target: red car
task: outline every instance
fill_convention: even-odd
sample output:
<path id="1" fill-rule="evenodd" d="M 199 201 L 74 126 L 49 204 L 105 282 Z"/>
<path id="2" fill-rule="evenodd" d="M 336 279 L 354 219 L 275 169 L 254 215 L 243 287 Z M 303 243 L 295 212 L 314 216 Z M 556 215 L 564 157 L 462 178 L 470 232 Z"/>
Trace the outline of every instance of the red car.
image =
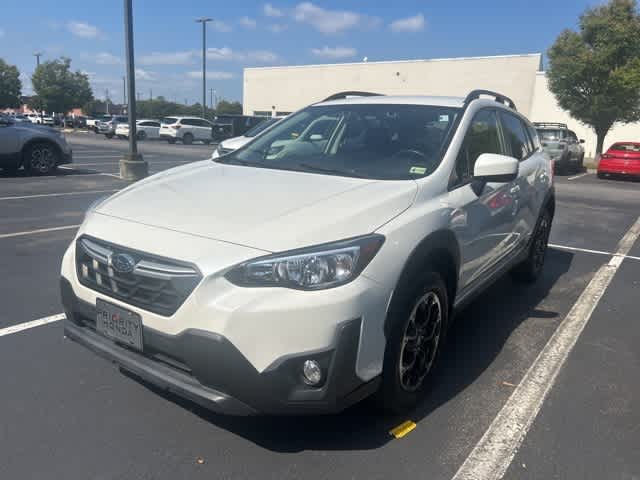
<path id="1" fill-rule="evenodd" d="M 640 143 L 630 142 L 619 142 L 614 144 L 608 149 L 606 153 L 602 155 L 598 168 L 598 177 L 603 178 L 609 176 L 628 176 L 640 179 Z"/>

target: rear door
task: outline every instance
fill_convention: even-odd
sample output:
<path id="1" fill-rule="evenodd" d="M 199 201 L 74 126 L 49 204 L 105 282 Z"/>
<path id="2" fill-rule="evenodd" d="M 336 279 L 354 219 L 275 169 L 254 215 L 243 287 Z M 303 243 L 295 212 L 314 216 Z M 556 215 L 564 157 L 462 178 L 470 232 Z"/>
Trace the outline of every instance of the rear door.
<path id="1" fill-rule="evenodd" d="M 474 289 L 480 283 L 484 274 L 490 272 L 504 254 L 507 244 L 512 241 L 514 202 L 509 191 L 512 185 L 508 183 L 487 183 L 480 195 L 476 194 L 471 186 L 474 167 L 479 156 L 484 153 L 505 154 L 505 148 L 500 131 L 497 111 L 492 108 L 481 110 L 475 114 L 459 151 L 449 188 L 450 192 L 449 198 L 454 207 L 450 219 L 450 227 L 455 233 L 459 241 L 461 252 L 460 286 L 462 296 Z"/>

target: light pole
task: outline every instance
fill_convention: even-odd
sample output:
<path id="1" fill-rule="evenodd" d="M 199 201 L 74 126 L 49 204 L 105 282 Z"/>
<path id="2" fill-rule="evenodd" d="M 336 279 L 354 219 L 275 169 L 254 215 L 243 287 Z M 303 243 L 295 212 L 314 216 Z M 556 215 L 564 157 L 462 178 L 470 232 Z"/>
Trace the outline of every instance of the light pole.
<path id="1" fill-rule="evenodd" d="M 206 118 L 206 23 L 212 21 L 212 18 L 204 17 L 199 18 L 195 21 L 202 24 L 202 118 Z"/>
<path id="2" fill-rule="evenodd" d="M 39 67 L 40 63 L 40 58 L 43 54 L 40 52 L 36 52 L 33 54 L 36 58 L 36 69 Z M 42 121 L 43 114 L 42 111 L 44 109 L 40 108 L 40 113 L 41 123 Z M 39 104 L 40 107 L 43 107 L 41 106 L 43 105 Z"/>
<path id="3" fill-rule="evenodd" d="M 124 76 L 122 77 L 123 85 L 123 107 L 127 105 L 127 101 L 126 86 L 126 77 Z"/>
<path id="4" fill-rule="evenodd" d="M 128 102 L 129 144 L 129 150 L 120 161 L 120 178 L 127 180 L 138 180 L 148 175 L 148 164 L 137 150 L 136 113 L 135 67 L 134 62 L 134 46 L 133 29 L 132 6 L 132 0 L 124 0 L 124 15 L 125 37 Z"/>

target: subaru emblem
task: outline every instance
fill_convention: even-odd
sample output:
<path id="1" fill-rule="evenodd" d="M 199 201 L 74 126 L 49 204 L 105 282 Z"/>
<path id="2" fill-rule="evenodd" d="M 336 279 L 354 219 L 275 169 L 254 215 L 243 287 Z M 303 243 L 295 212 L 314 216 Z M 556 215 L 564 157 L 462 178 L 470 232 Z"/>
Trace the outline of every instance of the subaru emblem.
<path id="1" fill-rule="evenodd" d="M 111 257 L 111 265 L 116 272 L 123 274 L 131 273 L 134 270 L 136 263 L 133 257 L 130 255 L 122 253 L 118 253 Z"/>

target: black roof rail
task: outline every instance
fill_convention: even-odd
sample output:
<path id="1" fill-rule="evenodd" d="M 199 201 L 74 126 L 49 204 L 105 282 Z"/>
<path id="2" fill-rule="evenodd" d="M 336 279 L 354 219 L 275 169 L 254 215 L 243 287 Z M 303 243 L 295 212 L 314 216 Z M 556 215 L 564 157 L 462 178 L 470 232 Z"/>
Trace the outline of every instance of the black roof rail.
<path id="1" fill-rule="evenodd" d="M 515 103 L 508 97 L 502 94 L 488 90 L 472 90 L 467 96 L 464 101 L 465 106 L 472 101 L 480 98 L 482 95 L 494 97 L 496 102 L 502 103 L 507 106 L 517 111 Z"/>
<path id="2" fill-rule="evenodd" d="M 363 97 L 382 96 L 382 94 L 369 92 L 353 91 L 347 91 L 343 92 L 336 93 L 322 100 L 324 102 L 328 101 L 345 99 L 349 97 Z"/>
<path id="3" fill-rule="evenodd" d="M 568 128 L 567 124 L 563 123 L 545 122 L 533 122 L 534 127 L 547 128 L 555 128 L 568 129 Z"/>

